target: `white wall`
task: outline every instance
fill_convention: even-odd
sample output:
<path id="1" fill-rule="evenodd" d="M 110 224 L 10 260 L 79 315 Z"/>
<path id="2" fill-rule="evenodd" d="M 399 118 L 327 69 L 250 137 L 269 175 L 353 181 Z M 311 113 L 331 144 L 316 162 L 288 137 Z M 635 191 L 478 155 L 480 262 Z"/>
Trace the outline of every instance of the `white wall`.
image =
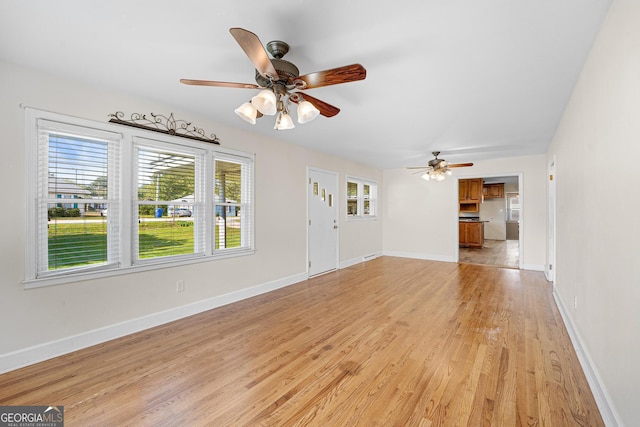
<path id="1" fill-rule="evenodd" d="M 426 181 L 407 169 L 392 169 L 383 171 L 384 190 L 383 195 L 385 202 L 383 213 L 383 249 L 385 254 L 457 262 L 458 252 L 458 207 L 457 178 L 473 178 L 497 176 L 512 176 L 522 174 L 522 194 L 523 216 L 520 227 L 523 243 L 523 269 L 543 270 L 546 257 L 546 159 L 544 155 L 497 159 L 474 162 L 473 167 L 455 171 L 453 176 L 440 182 Z"/>
<path id="2" fill-rule="evenodd" d="M 640 178 L 640 2 L 633 0 L 616 0 L 589 55 L 549 150 L 549 162 L 555 155 L 557 204 L 556 234 L 557 264 L 555 288 L 558 299 L 576 330 L 582 345 L 603 387 L 603 394 L 609 398 L 614 416 L 626 426 L 640 426 L 640 406 L 638 402 L 640 387 L 640 252 L 638 245 L 640 226 L 636 216 L 640 211 L 640 192 L 637 184 Z"/>
<path id="3" fill-rule="evenodd" d="M 307 252 L 307 225 L 306 178 L 308 165 L 339 172 L 341 180 L 340 196 L 346 191 L 345 174 L 354 175 L 381 182 L 382 171 L 243 131 L 241 120 L 237 129 L 220 125 L 210 119 L 143 100 L 47 75 L 0 62 L 0 113 L 3 136 L 0 140 L 0 181 L 3 185 L 0 219 L 0 372 L 51 355 L 44 344 L 61 352 L 138 328 L 198 309 L 294 282 L 306 278 Z M 19 104 L 103 122 L 108 121 L 108 114 L 120 110 L 126 113 L 173 113 L 177 119 L 186 119 L 209 132 L 217 133 L 225 147 L 256 153 L 255 204 L 256 251 L 254 255 L 28 290 L 23 288 L 24 270 L 25 221 L 22 214 L 25 204 L 24 111 Z M 381 221 L 347 221 L 344 204 L 340 199 L 340 263 L 348 263 L 382 251 Z M 178 294 L 175 289 L 178 278 L 185 281 L 186 291 Z"/>

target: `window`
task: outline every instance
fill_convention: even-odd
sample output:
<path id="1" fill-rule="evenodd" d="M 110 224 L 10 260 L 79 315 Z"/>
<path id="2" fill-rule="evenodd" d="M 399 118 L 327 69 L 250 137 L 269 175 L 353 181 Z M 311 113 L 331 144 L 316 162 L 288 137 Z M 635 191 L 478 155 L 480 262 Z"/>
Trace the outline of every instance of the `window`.
<path id="1" fill-rule="evenodd" d="M 242 159 L 232 156 L 219 155 L 215 162 L 214 203 L 215 221 L 214 250 L 220 253 L 233 249 L 251 246 L 251 231 L 250 225 L 252 221 L 250 205 L 251 195 L 251 175 L 249 166 Z"/>
<path id="2" fill-rule="evenodd" d="M 137 232 L 134 236 L 134 258 L 136 262 L 163 257 L 172 257 L 205 253 L 204 240 L 204 227 L 196 220 L 202 217 L 204 191 L 202 190 L 203 180 L 203 166 L 205 154 L 204 150 L 198 150 L 164 144 L 147 139 L 137 138 L 134 147 L 134 156 L 137 163 L 137 179 L 135 186 L 137 197 L 134 210 L 137 214 Z"/>
<path id="3" fill-rule="evenodd" d="M 352 218 L 371 218 L 376 216 L 376 201 L 377 185 L 375 182 L 361 179 L 348 177 L 347 180 L 347 217 Z"/>
<path id="4" fill-rule="evenodd" d="M 37 277 L 45 277 L 55 273 L 93 269 L 101 269 L 116 265 L 119 261 L 117 228 L 99 213 L 108 210 L 116 215 L 119 209 L 118 198 L 118 150 L 119 134 L 81 127 L 40 119 L 36 124 L 35 151 L 39 168 L 35 186 L 35 205 L 31 210 L 36 217 L 35 238 L 37 251 L 34 255 L 33 263 L 34 273 Z"/>
<path id="5" fill-rule="evenodd" d="M 132 269 L 153 268 L 159 264 L 193 262 L 219 257 L 253 253 L 253 155 L 208 144 L 107 123 L 100 123 L 27 108 L 27 152 L 28 166 L 27 225 L 27 256 L 25 280 L 28 287 L 41 286 L 100 275 L 118 274 Z"/>
<path id="6" fill-rule="evenodd" d="M 506 193 L 507 201 L 507 222 L 515 222 L 519 221 L 520 217 L 520 204 L 519 193 Z"/>

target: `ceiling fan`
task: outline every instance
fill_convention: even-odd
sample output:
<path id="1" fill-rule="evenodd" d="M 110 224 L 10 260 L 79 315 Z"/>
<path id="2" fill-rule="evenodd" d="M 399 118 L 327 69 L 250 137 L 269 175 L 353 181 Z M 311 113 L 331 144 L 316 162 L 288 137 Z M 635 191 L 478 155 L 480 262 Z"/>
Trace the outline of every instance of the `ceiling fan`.
<path id="1" fill-rule="evenodd" d="M 332 117 L 339 113 L 340 109 L 300 91 L 310 89 L 361 80 L 366 78 L 366 69 L 359 63 L 307 74 L 301 76 L 297 67 L 292 63 L 281 58 L 289 51 L 289 44 L 278 40 L 268 42 L 265 49 L 256 34 L 242 28 L 230 28 L 230 32 L 255 67 L 255 79 L 257 84 L 185 79 L 180 80 L 182 84 L 250 89 L 264 89 L 255 96 L 235 110 L 236 114 L 252 124 L 263 115 L 277 115 L 275 129 L 292 129 L 294 125 L 288 110 L 290 102 L 297 103 L 298 123 L 305 123 L 314 119 L 320 114 L 326 117 Z"/>
<path id="2" fill-rule="evenodd" d="M 428 162 L 428 166 L 413 167 L 409 167 L 406 169 L 419 169 L 416 173 L 423 172 L 422 178 L 426 180 L 434 180 L 439 181 L 444 180 L 446 175 L 451 175 L 451 168 L 468 167 L 473 166 L 473 163 L 462 163 L 452 164 L 447 162 L 443 159 L 439 159 L 438 156 L 441 152 L 435 151 L 431 153 L 436 157 Z"/>

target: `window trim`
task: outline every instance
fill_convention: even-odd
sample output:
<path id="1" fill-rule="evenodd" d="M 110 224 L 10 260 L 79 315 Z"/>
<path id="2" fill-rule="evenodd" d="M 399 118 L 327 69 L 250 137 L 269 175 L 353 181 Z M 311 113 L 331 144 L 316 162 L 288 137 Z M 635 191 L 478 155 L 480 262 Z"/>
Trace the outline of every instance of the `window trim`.
<path id="1" fill-rule="evenodd" d="M 376 181 L 370 179 L 351 176 L 346 176 L 345 183 L 345 204 L 346 208 L 344 212 L 347 221 L 377 220 L 378 198 L 378 185 Z M 349 200 L 348 189 L 349 183 L 353 183 L 357 184 L 357 197 L 356 195 L 357 210 L 358 214 L 354 215 L 348 215 L 348 204 Z M 374 212 L 371 214 L 364 214 L 364 203 L 365 199 L 364 194 L 364 186 L 369 184 L 370 190 L 369 199 L 370 205 L 370 209 Z"/>
<path id="2" fill-rule="evenodd" d="M 25 111 L 25 174 L 26 178 L 25 199 L 25 254 L 23 286 L 27 289 L 153 270 L 234 257 L 251 255 L 255 254 L 255 154 L 236 150 L 197 141 L 185 140 L 175 136 L 158 134 L 147 130 L 125 127 L 111 123 L 103 123 L 67 115 L 35 109 L 27 107 Z M 39 222 L 39 216 L 36 209 L 38 197 L 38 177 L 41 172 L 38 168 L 38 121 L 41 119 L 119 135 L 119 166 L 118 200 L 120 215 L 116 220 L 115 229 L 118 234 L 119 260 L 113 265 L 95 267 L 89 266 L 66 270 L 60 273 L 38 274 L 37 265 L 39 247 L 37 242 Z M 133 250 L 134 232 L 134 189 L 131 184 L 137 171 L 134 154 L 134 141 L 141 139 L 154 141 L 190 151 L 202 150 L 204 154 L 204 215 L 203 220 L 205 253 L 196 253 L 183 256 L 161 257 L 140 263 L 134 262 Z M 247 231 L 250 233 L 247 247 L 233 248 L 222 251 L 214 251 L 212 243 L 214 226 L 210 218 L 214 208 L 213 197 L 213 176 L 214 162 L 218 157 L 223 158 L 233 157 L 242 161 L 248 168 L 248 183 L 249 193 L 247 201 L 248 217 Z"/>

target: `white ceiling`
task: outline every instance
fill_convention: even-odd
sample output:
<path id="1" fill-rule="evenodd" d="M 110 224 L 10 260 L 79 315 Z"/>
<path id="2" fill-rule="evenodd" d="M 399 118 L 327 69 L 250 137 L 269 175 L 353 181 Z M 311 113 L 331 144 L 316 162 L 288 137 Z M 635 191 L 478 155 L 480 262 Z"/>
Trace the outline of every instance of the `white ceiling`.
<path id="1" fill-rule="evenodd" d="M 545 153 L 589 50 L 609 7 L 610 0 L 401 0 L 260 1 L 223 1 L 114 0 L 101 2 L 81 0 L 1 0 L 0 5 L 0 59 L 163 103 L 179 110 L 205 115 L 216 121 L 383 168 L 425 165 L 436 149 L 450 161 L 471 161 L 486 158 Z M 264 44 L 272 40 L 285 40 L 292 48 L 284 58 L 296 64 L 303 74 L 360 62 L 367 70 L 367 80 L 309 90 L 309 94 L 342 109 L 335 118 L 322 117 L 288 131 L 273 131 L 274 117 L 263 117 L 254 127 L 238 118 L 232 111 L 252 96 L 256 90 L 188 86 L 178 83 L 180 78 L 202 79 L 254 83 L 254 68 L 227 29 L 238 26 L 256 33 Z M 124 106 L 106 106 L 114 111 Z M 225 134 L 217 134 L 225 145 Z"/>

